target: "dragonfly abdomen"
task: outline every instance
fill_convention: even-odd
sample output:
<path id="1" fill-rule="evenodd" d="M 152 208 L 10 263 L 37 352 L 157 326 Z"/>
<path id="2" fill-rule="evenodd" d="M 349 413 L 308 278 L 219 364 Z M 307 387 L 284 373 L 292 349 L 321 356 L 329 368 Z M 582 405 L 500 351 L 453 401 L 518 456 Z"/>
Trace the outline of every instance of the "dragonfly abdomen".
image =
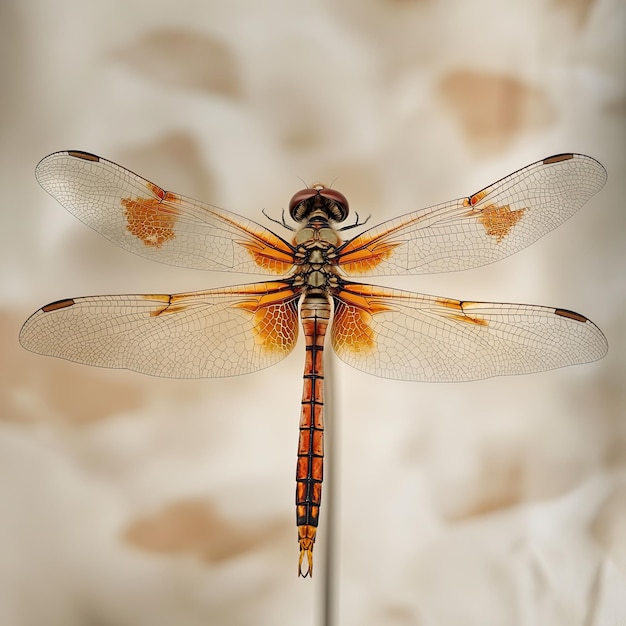
<path id="1" fill-rule="evenodd" d="M 296 478 L 297 483 L 296 500 L 297 522 L 300 548 L 299 575 L 312 575 L 313 558 L 312 554 L 319 518 L 323 473 L 323 358 L 324 340 L 330 316 L 330 301 L 325 293 L 307 293 L 304 298 L 301 308 L 301 316 L 306 345 L 306 353 L 300 423 L 300 429 Z M 307 569 L 303 574 L 302 565 L 305 554 L 307 558 Z"/>

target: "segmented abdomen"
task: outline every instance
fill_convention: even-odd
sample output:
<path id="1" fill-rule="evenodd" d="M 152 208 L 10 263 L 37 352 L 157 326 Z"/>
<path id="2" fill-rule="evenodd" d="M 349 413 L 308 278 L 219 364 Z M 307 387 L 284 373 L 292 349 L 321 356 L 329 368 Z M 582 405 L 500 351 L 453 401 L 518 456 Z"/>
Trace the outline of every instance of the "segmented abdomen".
<path id="1" fill-rule="evenodd" d="M 330 316 L 330 302 L 326 294 L 305 294 L 301 309 L 301 316 L 306 344 L 306 354 L 300 424 L 300 429 L 296 478 L 297 483 L 296 496 L 296 506 L 300 553 L 298 574 L 306 577 L 312 574 L 313 560 L 312 554 L 319 517 L 323 474 L 323 358 L 324 340 Z M 303 574 L 302 565 L 305 554 L 307 558 L 307 569 Z"/>

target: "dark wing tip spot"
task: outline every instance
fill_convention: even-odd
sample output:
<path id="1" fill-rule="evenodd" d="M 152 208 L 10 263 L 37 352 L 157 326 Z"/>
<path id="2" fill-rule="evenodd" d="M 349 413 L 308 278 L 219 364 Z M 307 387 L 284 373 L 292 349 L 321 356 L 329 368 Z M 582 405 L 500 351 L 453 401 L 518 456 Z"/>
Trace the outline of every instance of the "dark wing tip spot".
<path id="1" fill-rule="evenodd" d="M 564 317 L 578 321 L 584 323 L 588 322 L 588 319 L 582 315 L 568 310 L 562 309 L 555 309 L 555 314 Z"/>
<path id="2" fill-rule="evenodd" d="M 91 161 L 99 162 L 100 158 L 96 155 L 87 152 L 81 151 L 68 151 L 68 154 L 73 157 L 79 158 L 84 160 Z"/>
<path id="3" fill-rule="evenodd" d="M 75 305 L 75 301 L 72 299 L 66 299 L 62 300 L 56 301 L 45 306 L 41 310 L 45 313 L 69 307 Z"/>
<path id="4" fill-rule="evenodd" d="M 574 156 L 571 152 L 566 154 L 562 154 L 554 155 L 543 160 L 543 164 L 546 165 L 572 159 Z"/>

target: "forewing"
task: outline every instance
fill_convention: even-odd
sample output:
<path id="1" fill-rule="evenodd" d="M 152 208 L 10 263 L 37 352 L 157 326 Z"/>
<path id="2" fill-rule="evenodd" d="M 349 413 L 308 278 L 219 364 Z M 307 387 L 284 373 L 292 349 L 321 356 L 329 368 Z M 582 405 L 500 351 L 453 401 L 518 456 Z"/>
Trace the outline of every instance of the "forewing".
<path id="1" fill-rule="evenodd" d="M 249 273 L 286 274 L 293 265 L 293 249 L 287 242 L 262 226 L 240 216 L 165 190 L 116 164 L 91 154 L 78 151 L 63 151 L 46 156 L 37 166 L 36 176 L 42 187 L 69 211 L 86 224 L 122 248 L 148 258 L 169 264 L 204 270 L 229 270 Z"/>
<path id="2" fill-rule="evenodd" d="M 577 154 L 562 154 L 550 157 L 526 167 L 470 196 L 404 215 L 366 231 L 343 245 L 338 262 L 347 275 L 384 275 L 434 273 L 469 269 L 497 261 L 524 248 L 568 219 L 591 197 L 601 189 L 606 180 L 606 172 L 600 163 L 588 156 Z"/>
<path id="3" fill-rule="evenodd" d="M 335 296 L 335 309 L 331 335 L 334 349 L 342 360 L 359 370 L 382 377 L 401 380 L 440 382 L 468 381 L 502 375 L 525 374 L 593 361 L 602 358 L 607 350 L 607 342 L 601 331 L 586 317 L 566 310 L 531 305 L 467 302 L 348 282 Z"/>
<path id="4" fill-rule="evenodd" d="M 62 300 L 43 307 L 27 320 L 20 333 L 20 342 L 27 350 L 94 366 L 129 369 L 150 375 L 177 378 L 225 377 L 249 373 L 271 366 L 286 357 L 295 346 L 298 330 L 298 294 L 285 282 L 255 284 L 174 295 L 125 295 L 86 297 Z"/>

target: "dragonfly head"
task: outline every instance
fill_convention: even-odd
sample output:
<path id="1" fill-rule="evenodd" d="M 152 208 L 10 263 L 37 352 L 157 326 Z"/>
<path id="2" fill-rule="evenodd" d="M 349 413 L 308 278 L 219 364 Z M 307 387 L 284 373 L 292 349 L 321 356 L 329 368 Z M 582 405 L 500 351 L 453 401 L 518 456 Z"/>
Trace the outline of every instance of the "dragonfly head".
<path id="1" fill-rule="evenodd" d="M 328 188 L 321 184 L 315 184 L 310 188 L 304 189 L 297 192 L 291 199 L 289 205 L 289 209 L 290 215 L 294 221 L 301 222 L 315 217 L 331 220 L 335 222 L 342 222 L 347 218 L 349 211 L 349 206 L 346 197 L 341 193 L 333 189 Z"/>

